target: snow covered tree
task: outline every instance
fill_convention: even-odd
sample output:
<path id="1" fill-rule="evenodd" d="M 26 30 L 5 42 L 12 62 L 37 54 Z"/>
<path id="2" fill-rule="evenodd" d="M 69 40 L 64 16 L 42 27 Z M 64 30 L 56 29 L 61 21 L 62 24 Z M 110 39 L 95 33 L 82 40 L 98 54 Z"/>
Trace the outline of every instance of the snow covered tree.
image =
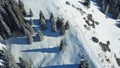
<path id="1" fill-rule="evenodd" d="M 57 30 L 56 24 L 52 24 L 52 29 L 50 29 L 54 32 L 58 31 Z"/>
<path id="2" fill-rule="evenodd" d="M 7 62 L 3 64 L 7 67 L 5 68 L 20 68 L 15 62 L 14 56 L 13 56 L 9 50 L 3 47 L 4 54 L 4 58 L 3 61 Z"/>
<path id="3" fill-rule="evenodd" d="M 47 27 L 45 19 L 41 18 L 40 21 L 41 26 L 44 31 L 45 29 L 46 31 Z"/>
<path id="4" fill-rule="evenodd" d="M 90 6 L 90 0 L 84 0 L 84 5 L 89 8 Z"/>
<path id="5" fill-rule="evenodd" d="M 43 36 L 42 32 L 39 30 L 39 27 L 37 30 L 37 35 L 39 39 L 39 41 L 42 41 L 44 39 Z"/>
<path id="6" fill-rule="evenodd" d="M 106 7 L 105 5 L 105 9 L 103 11 L 104 14 L 107 14 L 109 10 L 109 3 Z"/>
<path id="7" fill-rule="evenodd" d="M 63 23 L 63 20 L 65 19 L 61 18 L 58 17 L 56 23 L 58 28 L 60 28 Z"/>
<path id="8" fill-rule="evenodd" d="M 5 28 L 4 29 L 8 36 L 9 38 L 11 35 L 11 30 L 10 29 L 5 22 L 1 20 L 2 21 L 0 21 L 3 27 L 1 28 Z"/>
<path id="9" fill-rule="evenodd" d="M 64 35 L 65 33 L 65 29 L 66 31 L 65 27 L 65 26 L 66 25 L 62 24 L 60 30 L 61 35 Z"/>
<path id="10" fill-rule="evenodd" d="M 28 22 L 27 24 L 26 22 L 27 28 L 32 35 L 34 34 L 34 30 L 33 29 Z"/>
<path id="11" fill-rule="evenodd" d="M 27 33 L 27 39 L 29 44 L 32 44 L 33 42 L 33 38 L 31 33 L 26 29 Z"/>
<path id="12" fill-rule="evenodd" d="M 51 26 L 52 29 L 50 29 L 54 32 L 58 31 L 57 30 L 57 28 L 55 20 L 53 13 L 51 13 L 50 20 L 52 25 Z"/>
<path id="13" fill-rule="evenodd" d="M 23 2 L 20 0 L 18 1 L 20 9 L 24 16 L 26 16 L 26 11 L 25 11 Z"/>
<path id="14" fill-rule="evenodd" d="M 65 29 L 68 30 L 70 26 L 69 23 L 69 21 L 67 21 L 65 25 Z"/>
<path id="15" fill-rule="evenodd" d="M 60 49 L 60 51 L 64 51 L 65 47 L 65 45 L 63 41 L 64 40 L 61 40 L 60 47 L 59 51 Z"/>
<path id="16" fill-rule="evenodd" d="M 119 13 L 120 7 L 117 7 L 116 10 L 115 10 L 113 15 L 112 16 L 113 18 L 118 19 L 119 19 L 120 15 L 120 11 Z"/>
<path id="17" fill-rule="evenodd" d="M 31 18 L 30 20 L 30 25 L 33 26 L 34 24 L 33 20 Z"/>
<path id="18" fill-rule="evenodd" d="M 117 19 L 120 19 L 120 12 L 117 17 Z"/>
<path id="19" fill-rule="evenodd" d="M 29 9 L 30 13 L 30 16 L 33 17 L 33 13 L 31 9 Z"/>
<path id="20" fill-rule="evenodd" d="M 79 66 L 79 68 L 90 68 L 88 61 L 86 59 L 82 60 L 82 61 Z"/>
<path id="21" fill-rule="evenodd" d="M 20 57 L 19 56 L 20 63 L 20 67 L 23 68 L 31 68 L 31 66 L 29 62 L 24 59 Z"/>
<path id="22" fill-rule="evenodd" d="M 2 36 L 0 34 L 0 42 L 4 40 Z"/>
<path id="23" fill-rule="evenodd" d="M 40 19 L 44 19 L 45 21 L 45 17 L 43 13 L 42 12 L 41 10 L 39 15 Z"/>

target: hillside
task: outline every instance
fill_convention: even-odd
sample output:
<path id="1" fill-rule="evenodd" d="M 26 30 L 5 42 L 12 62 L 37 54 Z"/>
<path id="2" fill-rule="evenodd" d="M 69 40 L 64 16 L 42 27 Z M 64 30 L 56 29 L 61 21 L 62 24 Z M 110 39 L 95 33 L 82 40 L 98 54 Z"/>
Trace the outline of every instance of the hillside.
<path id="1" fill-rule="evenodd" d="M 46 0 L 21 0 L 24 4 L 25 9 L 28 15 L 29 13 L 29 9 L 31 9 L 33 13 L 33 17 L 27 16 L 26 15 L 25 20 L 28 21 L 33 20 L 34 24 L 32 27 L 34 29 L 33 40 L 34 41 L 32 44 L 28 44 L 27 42 L 26 36 L 20 37 L 13 37 L 8 39 L 3 42 L 10 51 L 14 56 L 17 63 L 19 63 L 19 59 L 17 58 L 21 57 L 25 58 L 31 64 L 32 68 L 78 68 L 79 65 L 83 60 L 84 59 L 88 61 L 91 68 L 120 68 L 120 63 L 117 63 L 116 59 L 120 59 L 120 35 L 120 29 L 119 24 L 120 24 L 119 20 L 116 20 L 109 17 L 104 14 L 100 11 L 101 7 L 97 5 L 97 1 L 91 1 L 90 8 L 88 8 L 83 4 L 83 0 Z M 55 21 L 57 21 L 58 17 L 62 18 L 64 19 L 64 23 L 65 25 L 68 20 L 69 22 L 70 28 L 66 31 L 64 35 L 60 35 L 60 29 L 58 28 L 56 32 L 52 32 L 51 30 L 51 26 L 50 17 L 51 13 L 53 13 L 55 17 Z M 48 29 L 44 30 L 40 29 L 42 28 L 40 24 L 39 17 L 40 10 L 44 14 Z M 38 41 L 37 34 L 37 29 L 41 30 L 43 34 L 44 39 L 42 41 Z M 61 41 L 62 39 L 65 45 L 65 46 L 63 51 L 59 51 Z M 28 23 L 30 22 L 25 22 Z"/>

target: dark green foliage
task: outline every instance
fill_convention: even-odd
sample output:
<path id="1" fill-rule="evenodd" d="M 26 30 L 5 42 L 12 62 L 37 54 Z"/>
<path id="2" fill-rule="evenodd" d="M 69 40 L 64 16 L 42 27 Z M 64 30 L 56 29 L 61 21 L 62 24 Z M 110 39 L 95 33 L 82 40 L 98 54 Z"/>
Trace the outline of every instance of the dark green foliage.
<path id="1" fill-rule="evenodd" d="M 31 18 L 30 20 L 30 25 L 33 26 L 34 24 L 33 20 Z"/>
<path id="2" fill-rule="evenodd" d="M 39 41 L 42 41 L 44 39 L 43 36 L 42 32 L 38 29 L 37 30 L 37 35 L 39 39 Z"/>
<path id="3" fill-rule="evenodd" d="M 92 41 L 96 43 L 100 42 L 99 41 L 99 39 L 95 37 L 92 37 Z"/>
<path id="4" fill-rule="evenodd" d="M 29 44 L 32 44 L 33 42 L 33 38 L 31 33 L 26 29 L 25 28 L 27 39 Z"/>
<path id="5" fill-rule="evenodd" d="M 89 63 L 88 61 L 84 59 L 84 61 L 83 59 L 79 65 L 79 68 L 90 68 Z"/>
<path id="6" fill-rule="evenodd" d="M 11 51 L 9 51 L 5 48 L 3 46 L 4 56 L 3 61 L 5 61 L 4 66 L 5 64 L 6 68 L 20 68 L 15 62 L 13 55 L 9 52 Z"/>
<path id="7" fill-rule="evenodd" d="M 41 18 L 40 21 L 41 26 L 44 31 L 45 29 L 46 31 L 47 27 L 45 19 Z"/>
<path id="8" fill-rule="evenodd" d="M 20 67 L 23 68 L 31 68 L 31 65 L 28 63 L 29 62 L 24 59 L 20 57 L 19 56 L 20 63 Z"/>
<path id="9" fill-rule="evenodd" d="M 69 5 L 70 5 L 70 2 L 66 1 L 66 4 Z"/>
<path id="10" fill-rule="evenodd" d="M 108 13 L 109 9 L 109 4 L 106 6 L 105 7 L 103 10 L 103 13 L 106 14 Z"/>
<path id="11" fill-rule="evenodd" d="M 70 28 L 69 21 L 67 21 L 65 25 L 65 29 L 68 30 Z"/>
<path id="12" fill-rule="evenodd" d="M 18 1 L 20 9 L 24 16 L 26 16 L 26 11 L 25 11 L 23 2 L 20 0 Z"/>
<path id="13" fill-rule="evenodd" d="M 56 23 L 58 28 L 60 28 L 63 23 L 64 18 L 63 20 L 63 18 L 59 18 L 58 16 L 57 21 Z"/>
<path id="14" fill-rule="evenodd" d="M 65 45 L 63 41 L 64 40 L 61 40 L 60 47 L 59 51 L 60 49 L 60 51 L 64 51 L 65 47 Z"/>
<path id="15" fill-rule="evenodd" d="M 58 31 L 57 30 L 57 28 L 55 20 L 53 13 L 51 13 L 50 20 L 52 25 L 51 26 L 52 29 L 50 29 L 54 32 Z"/>
<path id="16" fill-rule="evenodd" d="M 99 42 L 99 44 L 103 51 L 105 52 L 109 51 L 110 53 L 111 49 L 109 48 L 110 42 L 108 40 L 106 44 L 102 42 Z"/>
<path id="17" fill-rule="evenodd" d="M 65 29 L 66 31 L 65 27 L 65 26 L 66 25 L 62 24 L 60 30 L 61 35 L 64 35 L 65 33 Z"/>
<path id="18" fill-rule="evenodd" d="M 84 3 L 83 4 L 88 8 L 90 8 L 90 0 L 84 0 Z"/>
<path id="19" fill-rule="evenodd" d="M 34 31 L 32 27 L 31 27 L 29 23 L 26 23 L 26 27 L 33 36 L 34 32 Z"/>
<path id="20" fill-rule="evenodd" d="M 40 18 L 38 19 L 44 19 L 45 21 L 45 17 L 43 13 L 42 12 L 41 10 L 39 16 Z"/>
<path id="21" fill-rule="evenodd" d="M 33 13 L 31 9 L 29 9 L 30 13 L 30 16 L 33 17 Z"/>

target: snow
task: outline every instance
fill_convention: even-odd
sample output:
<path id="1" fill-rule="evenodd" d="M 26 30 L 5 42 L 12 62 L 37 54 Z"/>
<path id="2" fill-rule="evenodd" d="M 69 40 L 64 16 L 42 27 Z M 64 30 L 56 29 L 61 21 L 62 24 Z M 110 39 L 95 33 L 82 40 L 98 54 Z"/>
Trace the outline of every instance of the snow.
<path id="1" fill-rule="evenodd" d="M 95 2 L 91 2 L 91 7 L 92 8 L 88 9 L 80 3 L 77 1 L 81 1 L 82 3 L 82 0 L 46 0 L 20 0 L 24 3 L 26 11 L 29 12 L 29 7 L 33 11 L 34 15 L 33 17 L 25 17 L 25 19 L 30 20 L 28 19 L 33 19 L 35 24 L 33 27 L 36 33 L 36 29 L 39 28 L 41 29 L 39 23 L 39 14 L 40 10 L 42 11 L 45 16 L 47 22 L 47 26 L 50 28 L 50 25 L 49 18 L 52 11 L 53 15 L 54 13 L 56 20 L 58 16 L 63 17 L 65 22 L 68 20 L 69 20 L 70 24 L 70 29 L 65 32 L 67 33 L 63 36 L 62 37 L 59 33 L 59 29 L 56 33 L 51 32 L 51 29 L 48 29 L 46 31 L 42 31 L 42 32 L 44 35 L 44 40 L 39 42 L 40 41 L 35 41 L 33 44 L 29 45 L 27 43 L 26 37 L 22 37 L 12 38 L 6 41 L 6 42 L 11 45 L 6 45 L 15 57 L 16 62 L 19 62 L 18 58 L 20 57 L 24 57 L 26 59 L 31 63 L 33 68 L 37 68 L 41 67 L 46 68 L 76 68 L 79 66 L 78 65 L 82 59 L 83 54 L 88 61 L 89 59 L 90 64 L 92 68 L 112 68 L 113 65 L 116 68 L 120 68 L 117 64 L 115 59 L 114 54 L 114 52 L 119 59 L 120 57 L 120 28 L 116 27 L 118 26 L 115 24 L 119 22 L 115 20 L 104 15 L 99 9 L 99 8 Z M 85 25 L 86 24 L 84 18 L 83 20 L 84 17 L 87 18 L 87 14 L 92 14 L 94 20 L 100 23 L 98 26 L 97 24 L 95 29 L 94 29 L 90 27 L 92 29 L 90 31 L 85 29 L 83 25 Z M 97 37 L 100 41 L 106 43 L 106 41 L 110 40 L 110 44 L 109 46 L 111 50 L 111 52 L 103 52 L 100 47 L 99 44 L 92 42 L 91 37 L 93 37 L 93 36 Z M 72 7 L 71 5 L 66 5 L 65 2 L 68 1 L 76 7 L 78 7 L 82 9 L 82 10 L 86 12 L 82 15 L 81 14 L 77 9 Z M 65 45 L 66 43 L 65 51 L 61 52 L 59 51 L 59 47 L 61 40 L 64 40 Z M 110 59 L 110 63 L 106 61 L 106 57 Z"/>

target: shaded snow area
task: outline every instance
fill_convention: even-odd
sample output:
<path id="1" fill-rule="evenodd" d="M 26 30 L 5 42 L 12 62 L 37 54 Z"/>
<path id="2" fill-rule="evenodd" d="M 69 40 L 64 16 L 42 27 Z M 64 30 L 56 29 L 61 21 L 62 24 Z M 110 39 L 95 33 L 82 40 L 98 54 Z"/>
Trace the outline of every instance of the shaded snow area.
<path id="1" fill-rule="evenodd" d="M 50 25 L 51 25 L 49 20 L 51 12 L 54 14 L 56 19 L 58 18 L 56 17 L 63 17 L 65 23 L 68 19 L 70 26 L 71 27 L 67 30 L 65 35 L 62 36 L 61 37 L 59 29 L 56 33 L 51 32 L 51 29 L 47 29 L 46 31 L 42 31 L 42 32 L 44 36 L 44 40 L 42 41 L 37 41 L 35 35 L 36 37 L 36 33 L 35 32 L 34 39 L 34 43 L 30 45 L 28 45 L 26 37 L 23 37 L 11 38 L 8 40 L 6 40 L 7 44 L 6 46 L 7 46 L 14 56 L 17 63 L 18 62 L 19 62 L 18 58 L 21 57 L 23 57 L 31 63 L 32 67 L 33 68 L 78 68 L 78 66 L 82 60 L 83 58 L 83 56 L 89 61 L 90 65 L 91 68 L 120 68 L 117 63 L 115 58 L 120 58 L 120 22 L 110 18 L 106 16 L 101 12 L 99 6 L 94 2 L 96 1 L 91 1 L 91 6 L 88 10 L 82 3 L 82 0 L 21 0 L 24 3 L 26 11 L 29 12 L 29 7 L 33 12 L 34 16 L 32 17 L 25 17 L 26 21 L 27 20 L 33 19 L 35 24 L 33 27 L 36 32 L 37 27 L 38 28 L 41 29 L 39 23 L 39 14 L 40 10 L 42 11 L 45 16 L 47 23 L 47 27 L 51 28 L 50 27 Z M 99 23 L 100 24 L 94 24 L 95 27 L 89 26 L 88 26 L 86 22 L 88 14 L 91 15 L 94 20 L 95 21 Z M 59 49 L 61 40 L 63 40 L 66 46 L 65 45 L 65 50 L 60 52 Z M 108 51 L 104 51 L 103 47 L 104 45 L 108 47 Z M 91 38 L 94 37 L 98 38 L 97 42 L 93 42 L 95 41 Z M 67 1 L 71 4 L 67 6 L 66 2 Z M 92 23 L 90 20 L 89 23 Z M 108 42 L 108 46 L 107 44 Z"/>

